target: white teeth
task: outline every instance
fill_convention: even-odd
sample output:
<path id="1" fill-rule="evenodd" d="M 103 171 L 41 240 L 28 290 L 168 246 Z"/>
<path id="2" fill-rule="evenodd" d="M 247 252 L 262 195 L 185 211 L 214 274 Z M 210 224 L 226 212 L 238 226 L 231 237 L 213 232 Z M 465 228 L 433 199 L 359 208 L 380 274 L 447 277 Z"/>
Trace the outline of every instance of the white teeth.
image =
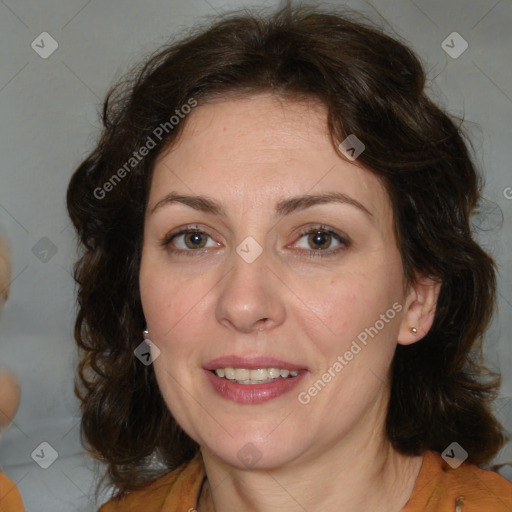
<path id="1" fill-rule="evenodd" d="M 296 370 L 290 371 L 286 369 L 272 368 L 261 368 L 255 369 L 233 368 L 229 367 L 227 368 L 220 368 L 215 370 L 215 373 L 218 377 L 236 381 L 237 383 L 244 384 L 264 383 L 271 382 L 276 379 L 281 377 L 282 378 L 295 377 L 299 375 L 299 371 Z"/>
<path id="2" fill-rule="evenodd" d="M 269 379 L 270 378 L 276 378 L 280 377 L 280 370 L 276 368 L 269 368 L 267 371 Z"/>
<path id="3" fill-rule="evenodd" d="M 230 379 L 232 379 L 231 380 L 235 378 L 235 373 L 233 368 L 224 368 L 225 378 Z"/>
<path id="4" fill-rule="evenodd" d="M 234 379 L 238 381 L 245 380 L 250 380 L 251 374 L 250 376 L 251 372 L 249 369 L 240 369 L 238 368 L 234 370 Z"/>
<path id="5" fill-rule="evenodd" d="M 264 381 L 242 380 L 240 381 L 236 380 L 235 382 L 238 384 L 252 385 L 255 384 L 261 384 L 274 382 L 274 379 L 269 379 Z"/>
<path id="6" fill-rule="evenodd" d="M 268 370 L 264 369 L 251 369 L 250 372 L 250 380 L 255 381 L 261 381 L 268 380 Z"/>

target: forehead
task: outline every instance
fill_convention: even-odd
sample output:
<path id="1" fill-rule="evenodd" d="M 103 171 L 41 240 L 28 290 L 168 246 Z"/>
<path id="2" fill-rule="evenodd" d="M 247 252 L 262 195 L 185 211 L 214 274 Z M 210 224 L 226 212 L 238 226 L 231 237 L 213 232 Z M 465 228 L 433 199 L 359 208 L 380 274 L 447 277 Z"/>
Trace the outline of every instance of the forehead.
<path id="1" fill-rule="evenodd" d="M 160 155 L 155 165 L 151 191 L 150 203 L 155 204 L 161 196 L 173 191 L 188 194 L 203 194 L 226 200 L 226 209 L 236 214 L 242 200 L 246 208 L 250 204 L 269 207 L 283 197 L 308 193 L 339 192 L 350 196 L 363 204 L 379 219 L 385 219 L 391 212 L 389 197 L 381 180 L 373 173 L 359 165 L 343 160 L 334 149 L 328 132 L 326 107 L 318 101 L 293 101 L 268 94 L 259 94 L 247 97 L 216 100 L 197 107 L 187 116 L 186 123 L 178 141 Z"/>

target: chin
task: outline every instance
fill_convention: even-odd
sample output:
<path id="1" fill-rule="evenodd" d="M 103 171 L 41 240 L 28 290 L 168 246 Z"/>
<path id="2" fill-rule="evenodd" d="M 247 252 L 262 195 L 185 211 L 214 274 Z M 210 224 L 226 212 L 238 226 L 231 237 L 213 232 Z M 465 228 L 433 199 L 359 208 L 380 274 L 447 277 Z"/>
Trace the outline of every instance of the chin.
<path id="1" fill-rule="evenodd" d="M 257 436 L 248 429 L 243 434 L 230 436 L 226 434 L 223 438 L 206 439 L 199 443 L 203 451 L 211 454 L 230 466 L 242 470 L 271 470 L 288 465 L 304 452 L 304 440 L 298 439 L 293 439 L 291 433 L 272 437 Z"/>

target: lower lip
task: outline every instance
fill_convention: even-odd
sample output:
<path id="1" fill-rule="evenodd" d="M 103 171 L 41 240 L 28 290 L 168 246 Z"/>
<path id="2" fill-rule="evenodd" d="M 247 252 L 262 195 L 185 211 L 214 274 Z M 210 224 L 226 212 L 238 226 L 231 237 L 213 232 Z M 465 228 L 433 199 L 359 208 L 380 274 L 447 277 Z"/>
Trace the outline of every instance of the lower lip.
<path id="1" fill-rule="evenodd" d="M 217 376 L 214 372 L 205 369 L 206 375 L 215 391 L 224 398 L 238 403 L 251 404 L 255 404 L 265 402 L 276 398 L 290 391 L 297 386 L 304 377 L 307 372 L 302 370 L 297 377 L 282 379 L 281 377 L 273 382 L 262 384 L 239 384 Z"/>

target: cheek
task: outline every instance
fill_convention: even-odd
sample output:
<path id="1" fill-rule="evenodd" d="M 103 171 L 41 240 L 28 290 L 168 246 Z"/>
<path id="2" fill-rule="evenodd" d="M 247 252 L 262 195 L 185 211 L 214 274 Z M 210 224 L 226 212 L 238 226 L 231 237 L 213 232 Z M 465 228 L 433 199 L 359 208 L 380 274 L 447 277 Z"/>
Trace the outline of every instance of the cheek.
<path id="1" fill-rule="evenodd" d="M 190 279 L 158 262 L 155 258 L 142 259 L 139 282 L 142 306 L 152 341 L 165 346 L 177 345 L 170 340 L 193 340 L 197 329 L 202 325 L 207 317 L 208 292 L 213 286 L 207 278 L 195 279 Z"/>
<path id="2" fill-rule="evenodd" d="M 162 319 L 166 317 L 165 312 L 169 309 L 170 303 L 169 298 L 173 296 L 172 294 L 174 290 L 170 289 L 168 280 L 157 271 L 155 267 L 150 264 L 145 264 L 144 260 L 142 261 L 139 282 L 140 292 L 142 305 L 145 317 L 148 324 L 151 328 L 151 333 L 153 333 L 160 323 Z"/>
<path id="3" fill-rule="evenodd" d="M 179 295 L 184 292 L 184 287 L 180 286 L 178 275 L 165 265 L 160 256 L 152 247 L 144 250 L 142 257 L 139 278 L 139 283 L 141 300 L 145 316 L 148 324 L 152 324 L 152 331 L 154 331 L 158 324 L 167 318 L 169 314 L 178 315 L 179 313 L 173 305 L 175 302 L 178 306 L 183 303 L 179 299 Z"/>
<path id="4" fill-rule="evenodd" d="M 302 320 L 310 326 L 303 325 L 310 333 L 312 339 L 318 340 L 318 348 L 324 353 L 338 352 L 349 346 L 353 340 L 369 340 L 378 339 L 381 350 L 383 342 L 393 348 L 399 325 L 397 320 L 398 312 L 393 308 L 393 304 L 402 304 L 400 264 L 393 264 L 369 265 L 340 275 L 325 282 L 323 287 L 316 287 L 302 290 L 305 297 L 309 294 L 310 300 L 307 301 L 308 309 L 315 314 L 301 315 L 302 319 L 310 317 L 310 321 Z M 313 323 L 317 325 L 318 329 L 313 327 Z"/>

